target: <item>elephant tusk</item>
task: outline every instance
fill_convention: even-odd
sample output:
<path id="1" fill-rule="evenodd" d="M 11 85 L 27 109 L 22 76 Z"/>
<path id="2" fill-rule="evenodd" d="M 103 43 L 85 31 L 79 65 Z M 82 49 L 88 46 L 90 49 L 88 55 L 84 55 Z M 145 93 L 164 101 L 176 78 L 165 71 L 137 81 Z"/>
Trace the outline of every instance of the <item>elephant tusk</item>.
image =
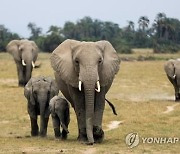
<path id="1" fill-rule="evenodd" d="M 82 81 L 79 81 L 79 91 L 81 91 Z"/>
<path id="2" fill-rule="evenodd" d="M 97 81 L 97 89 L 94 89 L 98 92 L 100 92 L 100 83 L 101 82 Z"/>
<path id="3" fill-rule="evenodd" d="M 173 78 L 174 80 L 176 76 L 176 75 L 174 73 Z"/>
<path id="4" fill-rule="evenodd" d="M 25 66 L 26 66 L 26 64 L 24 60 L 22 60 L 22 65 Z"/>
<path id="5" fill-rule="evenodd" d="M 35 64 L 32 60 L 32 67 L 35 68 Z"/>

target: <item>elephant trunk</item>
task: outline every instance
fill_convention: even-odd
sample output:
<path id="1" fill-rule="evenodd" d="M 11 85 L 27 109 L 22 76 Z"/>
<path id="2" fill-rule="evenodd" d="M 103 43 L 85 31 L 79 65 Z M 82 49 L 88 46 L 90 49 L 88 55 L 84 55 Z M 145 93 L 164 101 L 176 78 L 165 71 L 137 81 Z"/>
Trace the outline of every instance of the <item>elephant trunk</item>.
<path id="1" fill-rule="evenodd" d="M 31 62 L 28 61 L 26 64 L 25 71 L 24 70 L 25 78 L 25 84 L 30 80 L 32 71 L 32 66 Z"/>
<path id="2" fill-rule="evenodd" d="M 86 82 L 84 82 L 85 99 L 85 103 L 86 119 L 86 131 L 89 143 L 93 143 L 92 144 L 94 143 L 93 132 L 93 124 L 94 108 L 94 97 L 95 89 L 94 91 L 95 83 L 93 86 L 91 85 L 86 84 Z"/>
<path id="3" fill-rule="evenodd" d="M 86 123 L 86 129 L 87 137 L 90 145 L 94 143 L 93 131 L 93 127 L 94 111 L 95 94 L 95 88 L 98 90 L 96 91 L 100 91 L 100 85 L 98 86 L 97 84 L 97 88 L 96 88 L 96 84 L 99 78 L 98 77 L 97 71 L 93 68 L 88 68 L 90 69 L 86 69 L 86 71 L 85 76 L 82 76 L 82 82 L 84 87 L 85 97 L 85 107 L 86 115 L 85 119 Z"/>
<path id="4" fill-rule="evenodd" d="M 28 54 L 26 53 L 22 54 L 22 61 L 21 62 L 24 67 L 23 72 L 25 80 L 25 84 L 30 80 L 33 67 L 35 67 L 35 65 L 33 61 L 33 58 L 30 52 Z"/>
<path id="5" fill-rule="evenodd" d="M 47 130 L 48 117 L 46 117 L 46 113 L 47 103 L 47 98 L 44 96 L 40 96 L 38 99 L 39 106 L 40 108 L 40 134 L 42 137 L 46 136 Z"/>

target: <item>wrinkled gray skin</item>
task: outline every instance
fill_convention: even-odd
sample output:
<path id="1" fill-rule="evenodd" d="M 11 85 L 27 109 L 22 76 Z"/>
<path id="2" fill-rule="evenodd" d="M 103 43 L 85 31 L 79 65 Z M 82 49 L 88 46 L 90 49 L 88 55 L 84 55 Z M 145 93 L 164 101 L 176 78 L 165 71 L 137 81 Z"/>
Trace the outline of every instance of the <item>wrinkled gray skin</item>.
<path id="1" fill-rule="evenodd" d="M 33 71 L 33 66 L 32 61 L 35 65 L 36 58 L 37 60 L 38 52 L 38 48 L 34 41 L 24 40 L 14 40 L 10 42 L 9 42 L 6 48 L 7 52 L 11 54 L 13 57 L 17 67 L 17 72 L 18 76 L 19 86 L 25 86 L 27 82 L 28 82 L 31 77 L 32 69 Z"/>
<path id="2" fill-rule="evenodd" d="M 57 47 L 53 52 L 51 58 L 51 64 L 55 72 L 55 77 L 58 84 L 59 88 L 68 101 L 70 102 L 74 109 L 76 114 L 79 131 L 78 139 L 91 145 L 95 142 L 102 142 L 104 135 L 102 128 L 102 124 L 103 114 L 105 102 L 105 95 L 108 91 L 113 81 L 115 74 L 119 71 L 120 60 L 115 50 L 112 46 L 108 41 L 88 42 L 83 42 L 72 40 L 66 40 Z M 94 89 L 98 89 L 98 85 L 97 80 L 100 84 L 99 92 Z M 82 86 L 79 86 L 79 81 L 82 81 Z"/>
<path id="3" fill-rule="evenodd" d="M 58 138 L 62 137 L 62 139 L 67 139 L 67 134 L 69 133 L 68 128 L 68 127 L 70 120 L 69 105 L 67 101 L 63 98 L 59 96 L 54 96 L 50 101 L 49 107 L 53 123 L 54 133 L 55 133 L 55 137 Z M 61 137 L 60 124 L 62 128 L 62 135 Z"/>
<path id="4" fill-rule="evenodd" d="M 27 105 L 28 113 L 30 117 L 31 123 L 31 135 L 33 136 L 37 136 L 39 135 L 43 137 L 46 136 L 47 132 L 47 127 L 50 113 L 49 109 L 49 105 L 50 99 L 57 95 L 59 91 L 56 85 L 55 80 L 49 77 L 38 77 L 34 78 L 31 78 L 26 85 L 24 89 L 24 94 L 27 99 L 28 103 Z M 40 115 L 40 131 L 39 133 L 39 128 L 37 122 L 38 115 Z"/>
<path id="5" fill-rule="evenodd" d="M 171 59 L 164 65 L 164 67 L 165 71 L 170 82 L 173 84 L 175 92 L 175 101 L 180 101 L 180 59 L 175 60 Z"/>

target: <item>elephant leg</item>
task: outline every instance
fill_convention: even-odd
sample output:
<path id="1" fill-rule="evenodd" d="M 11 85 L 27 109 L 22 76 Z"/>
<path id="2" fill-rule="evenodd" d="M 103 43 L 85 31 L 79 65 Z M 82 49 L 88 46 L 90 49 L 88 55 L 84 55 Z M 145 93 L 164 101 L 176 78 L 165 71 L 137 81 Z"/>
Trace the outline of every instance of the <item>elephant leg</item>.
<path id="1" fill-rule="evenodd" d="M 67 139 L 67 134 L 69 133 L 65 132 L 67 131 L 63 129 L 62 132 L 62 139 L 65 140 Z"/>
<path id="2" fill-rule="evenodd" d="M 35 118 L 30 117 L 31 123 L 31 136 L 38 136 L 39 134 L 39 128 L 37 122 L 37 117 Z"/>
<path id="3" fill-rule="evenodd" d="M 47 129 L 49 117 L 47 118 L 45 118 L 45 117 L 41 115 L 40 118 L 41 116 L 40 123 L 40 135 L 41 137 L 45 137 L 47 134 Z"/>
<path id="4" fill-rule="evenodd" d="M 78 138 L 77 138 L 79 141 L 86 142 L 87 140 L 86 128 L 85 113 L 85 99 L 84 94 L 85 93 L 81 92 L 75 88 L 69 88 L 70 94 L 72 94 L 73 103 L 75 112 L 76 114 L 78 126 Z"/>
<path id="5" fill-rule="evenodd" d="M 25 85 L 25 83 L 24 78 L 25 80 L 23 72 L 23 67 L 21 63 L 20 62 L 16 62 L 17 69 L 18 79 L 18 85 L 24 87 Z"/>
<path id="6" fill-rule="evenodd" d="M 173 85 L 174 86 L 175 94 L 175 101 L 180 101 L 180 97 L 179 90 L 176 79 L 172 79 L 172 78 L 168 76 L 168 78 Z"/>
<path id="7" fill-rule="evenodd" d="M 53 124 L 54 132 L 56 138 L 60 138 L 61 137 L 60 126 L 60 121 L 57 115 L 53 116 L 52 115 L 52 120 Z"/>
<path id="8" fill-rule="evenodd" d="M 176 84 L 172 84 L 174 85 L 175 95 L 175 101 L 180 101 L 180 97 L 179 90 L 178 86 Z"/>
<path id="9" fill-rule="evenodd" d="M 104 138 L 104 131 L 102 129 L 102 123 L 103 115 L 105 104 L 105 88 L 101 88 L 101 92 L 100 93 L 96 93 L 95 108 L 94 119 L 93 134 L 95 142 L 98 143 L 102 142 Z"/>

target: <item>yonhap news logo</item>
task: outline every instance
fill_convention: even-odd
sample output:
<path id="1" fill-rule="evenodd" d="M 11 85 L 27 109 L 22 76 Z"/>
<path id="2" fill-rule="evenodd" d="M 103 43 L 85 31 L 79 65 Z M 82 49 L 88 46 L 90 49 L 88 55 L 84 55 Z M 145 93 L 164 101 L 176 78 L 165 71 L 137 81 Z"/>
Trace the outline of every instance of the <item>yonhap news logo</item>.
<path id="1" fill-rule="evenodd" d="M 176 137 L 140 137 L 138 133 L 130 133 L 126 135 L 125 140 L 126 145 L 130 148 L 133 148 L 139 145 L 140 143 L 145 144 L 177 144 L 175 143 L 180 142 L 180 138 Z"/>
<path id="2" fill-rule="evenodd" d="M 126 144 L 131 148 L 135 147 L 139 144 L 140 140 L 139 142 L 139 137 L 138 133 L 130 133 L 126 136 L 125 140 Z"/>

